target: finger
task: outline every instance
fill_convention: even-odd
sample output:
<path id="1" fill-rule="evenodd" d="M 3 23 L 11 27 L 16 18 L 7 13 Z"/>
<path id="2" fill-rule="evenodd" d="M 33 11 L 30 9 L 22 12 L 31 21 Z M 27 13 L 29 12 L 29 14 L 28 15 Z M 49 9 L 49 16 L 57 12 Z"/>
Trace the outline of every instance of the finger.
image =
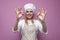
<path id="1" fill-rule="evenodd" d="M 39 12 L 41 12 L 41 9 L 39 7 Z"/>
<path id="2" fill-rule="evenodd" d="M 39 7 L 39 14 L 41 14 L 41 9 Z"/>
<path id="3" fill-rule="evenodd" d="M 44 8 L 42 8 L 40 9 L 39 10 L 40 13 L 44 13 Z"/>
<path id="4" fill-rule="evenodd" d="M 23 12 L 22 9 L 23 8 L 18 8 L 17 11 L 19 14 Z"/>
<path id="5" fill-rule="evenodd" d="M 41 12 L 44 13 L 44 8 L 43 9 L 42 7 Z"/>
<path id="6" fill-rule="evenodd" d="M 47 13 L 47 10 L 45 10 L 45 17 Z"/>
<path id="7" fill-rule="evenodd" d="M 16 11 L 21 11 L 23 9 L 21 8 L 17 8 Z"/>
<path id="8" fill-rule="evenodd" d="M 44 12 L 46 15 L 47 11 L 47 10 L 48 9 L 44 8 Z"/>
<path id="9" fill-rule="evenodd" d="M 45 15 L 47 12 L 47 10 L 45 10 Z"/>
<path id="10" fill-rule="evenodd" d="M 22 9 L 23 8 L 18 8 L 18 11 L 21 11 Z"/>
<path id="11" fill-rule="evenodd" d="M 42 8 L 42 12 L 46 15 L 47 11 L 46 8 Z"/>
<path id="12" fill-rule="evenodd" d="M 40 13 L 39 11 L 37 15 L 40 15 Z"/>
<path id="13" fill-rule="evenodd" d="M 44 9 L 43 7 L 42 10 Z"/>

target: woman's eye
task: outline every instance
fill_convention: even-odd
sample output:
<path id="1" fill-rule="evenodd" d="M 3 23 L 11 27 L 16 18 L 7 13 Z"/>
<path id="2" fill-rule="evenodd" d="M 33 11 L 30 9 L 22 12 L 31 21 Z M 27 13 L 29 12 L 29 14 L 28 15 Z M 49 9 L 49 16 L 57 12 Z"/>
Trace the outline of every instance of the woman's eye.
<path id="1" fill-rule="evenodd" d="M 32 11 L 26 11 L 27 13 L 30 12 L 34 12 Z"/>
<path id="2" fill-rule="evenodd" d="M 32 12 L 34 11 L 29 11 Z"/>
<path id="3" fill-rule="evenodd" d="M 28 12 L 30 11 L 25 11 Z"/>

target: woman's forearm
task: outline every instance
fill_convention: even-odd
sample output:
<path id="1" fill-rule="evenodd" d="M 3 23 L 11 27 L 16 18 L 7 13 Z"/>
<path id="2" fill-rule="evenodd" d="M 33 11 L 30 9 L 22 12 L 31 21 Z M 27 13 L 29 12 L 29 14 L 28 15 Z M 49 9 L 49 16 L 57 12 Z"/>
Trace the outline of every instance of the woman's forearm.
<path id="1" fill-rule="evenodd" d="M 14 25 L 14 31 L 17 31 L 18 27 L 18 25 L 19 19 L 17 18 L 16 17 L 16 21 Z"/>
<path id="2" fill-rule="evenodd" d="M 41 21 L 43 28 L 43 32 L 47 32 L 46 24 L 44 20 L 42 21 Z"/>

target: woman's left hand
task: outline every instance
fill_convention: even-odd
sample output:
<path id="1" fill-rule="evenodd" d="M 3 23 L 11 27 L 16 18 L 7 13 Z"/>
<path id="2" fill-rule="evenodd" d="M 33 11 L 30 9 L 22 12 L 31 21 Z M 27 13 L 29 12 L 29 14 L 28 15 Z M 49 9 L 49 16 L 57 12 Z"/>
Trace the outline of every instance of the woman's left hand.
<path id="1" fill-rule="evenodd" d="M 39 10 L 38 14 L 37 14 L 39 19 L 42 21 L 46 18 L 45 17 L 47 10 L 46 11 L 44 8 L 40 9 Z"/>

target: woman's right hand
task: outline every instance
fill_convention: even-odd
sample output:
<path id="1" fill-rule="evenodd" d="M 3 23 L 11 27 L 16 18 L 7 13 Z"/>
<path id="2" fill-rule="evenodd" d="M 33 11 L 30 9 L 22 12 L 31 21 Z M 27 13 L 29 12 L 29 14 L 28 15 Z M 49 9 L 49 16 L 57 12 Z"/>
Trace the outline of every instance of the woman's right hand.
<path id="1" fill-rule="evenodd" d="M 17 13 L 16 18 L 18 19 L 22 17 L 23 13 L 22 8 L 17 8 L 16 11 L 16 15 Z"/>

